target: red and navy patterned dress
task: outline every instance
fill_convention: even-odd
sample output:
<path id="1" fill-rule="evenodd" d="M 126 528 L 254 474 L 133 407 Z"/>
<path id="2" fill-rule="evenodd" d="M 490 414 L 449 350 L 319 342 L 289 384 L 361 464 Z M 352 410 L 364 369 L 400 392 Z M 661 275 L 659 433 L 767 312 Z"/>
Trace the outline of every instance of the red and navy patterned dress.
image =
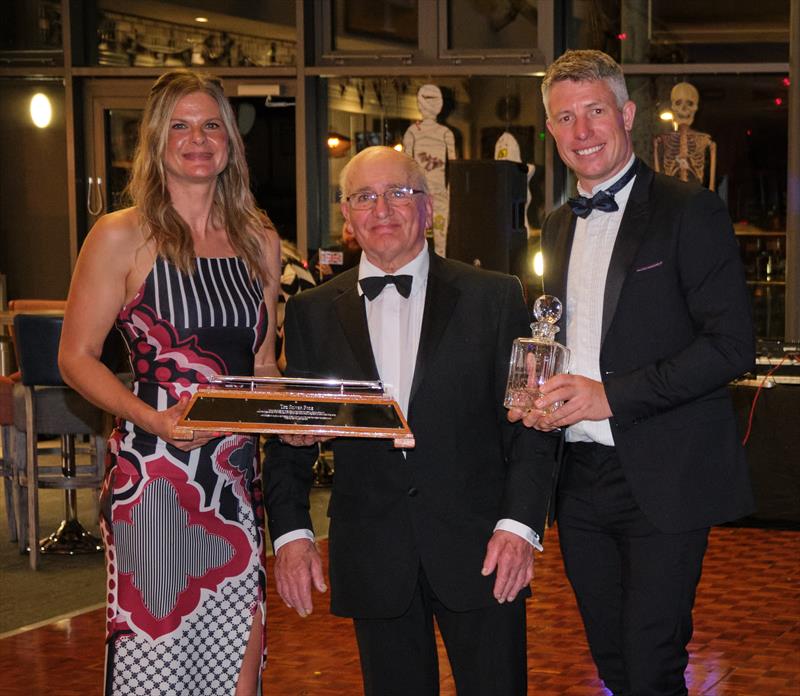
<path id="1" fill-rule="evenodd" d="M 264 520 L 256 437 L 239 435 L 220 438 L 190 452 L 182 452 L 130 422 L 121 421 L 109 440 L 110 457 L 103 489 L 101 522 L 107 548 L 107 630 L 106 695 L 232 696 L 256 609 L 265 617 Z M 195 274 L 185 275 L 166 260 L 159 258 L 135 298 L 120 311 L 116 324 L 125 337 L 130 352 L 135 395 L 161 411 L 217 374 L 253 374 L 254 356 L 265 337 L 267 321 L 261 285 L 250 278 L 245 263 L 237 258 L 197 258 Z"/>

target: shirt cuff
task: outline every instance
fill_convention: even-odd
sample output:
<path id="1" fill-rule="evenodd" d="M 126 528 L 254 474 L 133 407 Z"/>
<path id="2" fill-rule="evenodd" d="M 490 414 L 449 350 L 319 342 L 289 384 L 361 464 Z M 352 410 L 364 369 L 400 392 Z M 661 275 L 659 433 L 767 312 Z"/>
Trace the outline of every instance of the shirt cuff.
<path id="1" fill-rule="evenodd" d="M 315 537 L 312 531 L 308 529 L 299 529 L 284 534 L 278 537 L 273 543 L 274 551 L 276 555 L 282 546 L 292 541 L 299 539 L 307 539 L 313 542 L 315 541 Z"/>
<path id="2" fill-rule="evenodd" d="M 540 552 L 544 550 L 539 536 L 534 530 L 523 524 L 511 519 L 500 519 L 495 526 L 494 531 L 502 530 L 510 532 L 523 538 Z"/>

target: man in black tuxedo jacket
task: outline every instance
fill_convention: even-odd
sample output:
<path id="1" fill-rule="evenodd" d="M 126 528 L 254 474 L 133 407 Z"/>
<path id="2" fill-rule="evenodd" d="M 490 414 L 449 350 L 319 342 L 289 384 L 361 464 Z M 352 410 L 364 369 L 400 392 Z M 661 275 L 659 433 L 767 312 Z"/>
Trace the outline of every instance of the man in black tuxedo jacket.
<path id="1" fill-rule="evenodd" d="M 432 204 L 421 168 L 410 158 L 387 147 L 371 147 L 356 155 L 341 173 L 342 211 L 364 251 L 359 266 L 289 300 L 285 324 L 289 375 L 383 380 L 406 415 L 417 445 L 411 450 L 394 449 L 390 440 L 334 439 L 335 474 L 329 508 L 331 607 L 334 614 L 353 617 L 367 696 L 432 696 L 440 692 L 433 619 L 441 629 L 459 696 L 513 696 L 527 693 L 525 598 L 529 596 L 534 546 L 540 548 L 554 469 L 554 442 L 542 441 L 537 432 L 506 420 L 503 399 L 513 338 L 529 334 L 529 318 L 518 279 L 438 257 L 427 249 L 424 230 L 432 223 Z M 279 595 L 303 616 L 312 610 L 311 587 L 326 589 L 312 533 L 307 501 L 316 449 L 269 441 L 264 469 L 269 528 L 276 551 L 275 573 Z M 309 440 L 296 436 L 284 439 L 295 445 Z"/>
<path id="2" fill-rule="evenodd" d="M 561 427 L 565 436 L 555 511 L 566 571 L 574 589 L 598 673 L 615 696 L 674 696 L 687 693 L 684 677 L 692 628 L 692 610 L 710 526 L 741 517 L 753 510 L 746 465 L 726 384 L 754 365 L 754 344 L 749 301 L 735 238 L 725 206 L 714 193 L 655 173 L 633 155 L 631 135 L 635 112 L 620 67 L 603 52 L 569 51 L 550 66 L 541 84 L 548 125 L 562 159 L 577 175 L 580 196 L 552 212 L 542 228 L 546 291 L 565 300 L 565 340 L 572 353 L 571 374 L 554 377 L 542 387 L 543 396 L 529 413 L 508 413 L 543 433 Z M 564 404 L 551 414 L 545 413 L 556 400 Z"/>

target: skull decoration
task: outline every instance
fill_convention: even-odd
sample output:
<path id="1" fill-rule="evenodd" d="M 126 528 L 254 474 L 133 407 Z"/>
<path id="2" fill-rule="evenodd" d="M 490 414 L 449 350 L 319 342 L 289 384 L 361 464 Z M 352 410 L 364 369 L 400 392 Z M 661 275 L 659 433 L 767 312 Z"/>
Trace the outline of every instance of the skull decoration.
<path id="1" fill-rule="evenodd" d="M 682 82 L 675 85 L 671 91 L 671 106 L 675 125 L 683 125 L 690 126 L 693 122 L 699 103 L 699 94 L 696 88 L 691 84 L 687 82 Z"/>

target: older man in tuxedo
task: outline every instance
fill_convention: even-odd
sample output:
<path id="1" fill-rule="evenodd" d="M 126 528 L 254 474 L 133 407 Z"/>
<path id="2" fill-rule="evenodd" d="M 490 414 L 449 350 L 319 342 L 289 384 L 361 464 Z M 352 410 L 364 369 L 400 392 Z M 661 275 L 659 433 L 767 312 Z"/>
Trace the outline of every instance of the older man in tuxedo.
<path id="1" fill-rule="evenodd" d="M 288 375 L 383 380 L 406 415 L 416 441 L 414 449 L 398 450 L 390 441 L 340 438 L 333 442 L 336 469 L 329 509 L 331 605 L 334 614 L 353 617 L 367 696 L 432 696 L 440 691 L 433 621 L 440 627 L 460 696 L 512 696 L 527 693 L 525 599 L 529 596 L 534 547 L 540 547 L 553 473 L 552 442 L 540 442 L 536 432 L 508 421 L 502 405 L 512 340 L 529 332 L 529 320 L 518 279 L 437 257 L 426 246 L 425 229 L 431 224 L 432 204 L 423 173 L 412 158 L 386 147 L 371 147 L 356 155 L 341 173 L 342 211 L 364 251 L 359 266 L 289 301 L 286 317 Z M 266 448 L 265 485 L 270 532 L 276 551 L 276 588 L 286 603 L 304 615 L 312 610 L 312 588 L 326 590 L 308 512 L 308 491 L 316 449 L 272 440 Z"/>
<path id="2" fill-rule="evenodd" d="M 748 473 L 726 384 L 754 365 L 754 344 L 749 299 L 731 223 L 723 203 L 713 192 L 655 173 L 634 155 L 631 138 L 636 106 L 630 101 L 621 68 L 604 52 L 569 51 L 550 66 L 541 84 L 549 129 L 562 159 L 577 175 L 579 196 L 553 212 L 542 227 L 546 290 L 565 300 L 565 340 L 573 355 L 571 374 L 554 377 L 542 386 L 543 395 L 532 412 L 508 414 L 543 432 L 564 429 L 565 440 L 555 508 L 566 571 L 575 592 L 591 650 L 602 679 L 615 696 L 675 696 L 687 694 L 684 676 L 692 630 L 692 610 L 710 526 L 746 515 L 753 509 Z M 553 413 L 550 407 L 560 400 L 564 404 Z"/>

